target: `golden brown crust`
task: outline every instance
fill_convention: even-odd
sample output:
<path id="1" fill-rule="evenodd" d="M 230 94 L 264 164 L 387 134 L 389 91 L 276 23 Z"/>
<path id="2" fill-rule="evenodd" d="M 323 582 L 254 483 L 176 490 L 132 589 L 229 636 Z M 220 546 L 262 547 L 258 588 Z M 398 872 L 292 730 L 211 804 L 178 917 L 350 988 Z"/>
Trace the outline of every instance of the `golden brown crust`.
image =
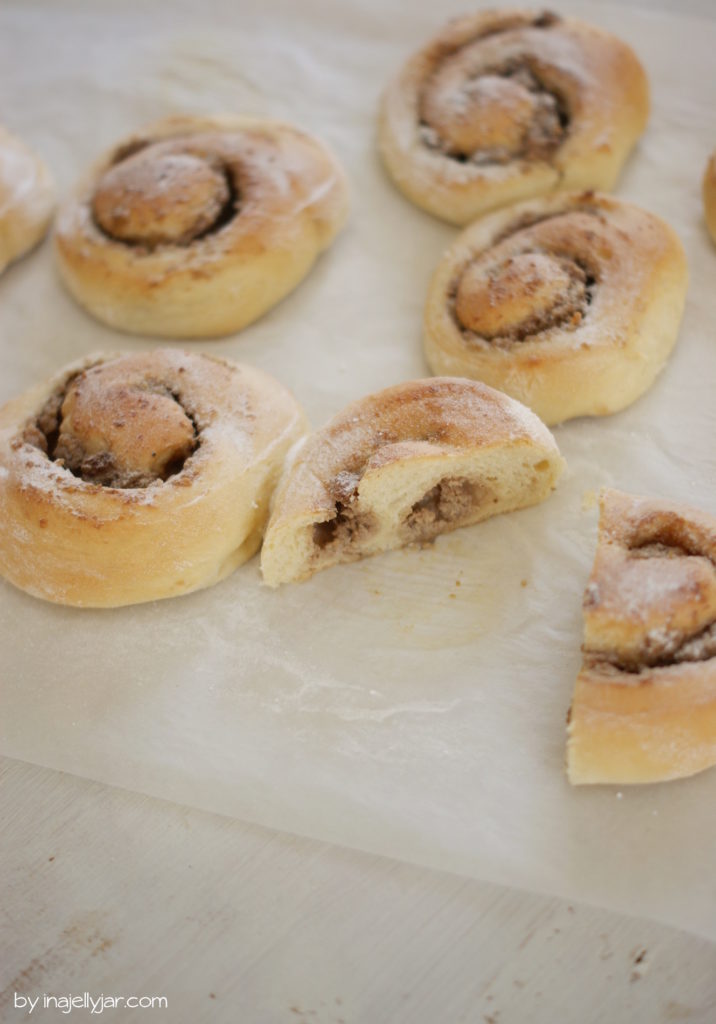
<path id="1" fill-rule="evenodd" d="M 239 330 L 273 306 L 302 280 L 321 251 L 330 244 L 347 217 L 348 197 L 345 177 L 336 160 L 321 143 L 291 126 L 278 122 L 226 115 L 206 118 L 178 117 L 162 120 L 114 147 L 98 161 L 59 212 L 55 237 L 57 261 L 63 280 L 76 299 L 102 321 L 125 331 L 184 338 L 217 336 Z"/>
<path id="2" fill-rule="evenodd" d="M 631 49 L 615 36 L 580 21 L 534 10 L 519 9 L 502 11 L 489 10 L 453 19 L 404 65 L 383 96 L 379 129 L 380 150 L 387 168 L 399 188 L 417 205 L 450 222 L 464 225 L 488 210 L 556 190 L 613 187 L 626 157 L 645 127 L 649 110 L 648 82 L 644 71 Z"/>
<path id="3" fill-rule="evenodd" d="M 424 340 L 426 359 L 435 374 L 457 374 L 479 379 L 525 403 L 550 425 L 579 415 L 605 415 L 626 407 L 652 385 L 675 343 L 685 300 L 688 273 L 684 250 L 674 231 L 659 218 L 629 203 L 589 191 L 541 198 L 489 215 L 467 228 L 447 250 L 433 277 L 426 302 Z"/>
<path id="4" fill-rule="evenodd" d="M 420 540 L 547 498 L 564 466 L 552 435 L 530 411 L 506 396 L 476 382 L 451 378 L 436 378 L 397 385 L 352 403 L 325 426 L 307 439 L 278 487 L 262 552 L 262 573 L 269 586 L 306 578 L 320 569 Z"/>
<path id="5" fill-rule="evenodd" d="M 169 349 L 149 353 L 94 356 L 65 368 L 57 376 L 0 409 L 0 516 L 3 526 L 0 548 L 0 573 L 21 589 L 50 601 L 79 606 L 110 607 L 178 595 L 216 583 L 257 551 L 268 511 L 268 502 L 289 448 L 306 430 L 305 418 L 293 397 L 276 381 L 257 370 L 225 360 Z"/>
<path id="6" fill-rule="evenodd" d="M 53 182 L 47 166 L 18 139 L 0 126 L 0 273 L 10 263 L 34 247 L 45 235 L 54 207 L 55 191 Z"/>
<path id="7" fill-rule="evenodd" d="M 702 182 L 702 194 L 706 224 L 712 239 L 716 244 L 716 152 L 710 157 L 705 170 Z"/>
<path id="8" fill-rule="evenodd" d="M 608 491 L 602 493 L 597 555 L 584 598 L 584 663 L 577 680 L 568 726 L 567 766 L 571 783 L 634 783 L 660 781 L 689 775 L 716 764 L 716 518 L 684 505 Z"/>

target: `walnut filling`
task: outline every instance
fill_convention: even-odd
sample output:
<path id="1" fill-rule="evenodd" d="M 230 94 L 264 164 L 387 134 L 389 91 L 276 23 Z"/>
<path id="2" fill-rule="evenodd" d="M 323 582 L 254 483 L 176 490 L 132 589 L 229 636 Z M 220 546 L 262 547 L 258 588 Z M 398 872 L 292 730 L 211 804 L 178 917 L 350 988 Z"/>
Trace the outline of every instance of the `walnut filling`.
<path id="1" fill-rule="evenodd" d="M 479 259 L 462 267 L 447 296 L 452 316 L 464 339 L 473 342 L 482 339 L 499 348 L 507 349 L 552 329 L 574 330 L 581 324 L 593 299 L 597 278 L 583 261 L 567 255 L 528 250 L 491 264 Z"/>
<path id="2" fill-rule="evenodd" d="M 405 543 L 430 540 L 440 533 L 463 524 L 469 520 L 477 507 L 492 494 L 485 485 L 460 477 L 444 477 L 414 504 L 401 524 Z M 313 543 L 319 551 L 329 550 L 334 553 L 338 548 L 359 547 L 375 530 L 378 524 L 374 515 L 367 511 L 357 512 L 356 502 L 360 473 L 344 471 L 335 478 L 330 489 L 336 498 L 335 514 L 330 520 L 314 524 L 312 528 Z"/>
<path id="3" fill-rule="evenodd" d="M 314 544 L 318 550 L 328 549 L 334 552 L 338 549 L 358 545 L 369 536 L 376 526 L 375 518 L 369 513 L 358 513 L 355 506 L 362 469 L 358 467 L 342 471 L 332 480 L 330 489 L 335 502 L 335 514 L 330 520 L 314 524 L 312 534 Z"/>
<path id="4" fill-rule="evenodd" d="M 376 525 L 373 517 L 368 514 L 359 514 L 350 506 L 338 501 L 335 507 L 335 517 L 328 521 L 314 524 L 313 529 L 313 542 L 319 550 L 343 548 L 358 545 L 370 535 Z"/>
<path id="5" fill-rule="evenodd" d="M 142 387 L 107 387 L 105 401 L 94 406 L 83 402 L 83 386 L 89 375 L 102 370 L 101 366 L 71 377 L 49 397 L 35 419 L 26 425 L 22 435 L 22 440 L 45 453 L 51 460 L 86 482 L 119 489 L 144 488 L 158 480 L 166 480 L 179 473 L 201 441 L 195 420 L 176 394 L 159 382 L 149 381 Z"/>
<path id="6" fill-rule="evenodd" d="M 480 165 L 494 164 L 503 165 L 514 160 L 549 161 L 568 133 L 570 117 L 565 98 L 545 81 L 537 62 L 526 56 L 514 57 L 496 65 L 482 66 L 481 37 L 447 54 L 426 82 L 420 100 L 420 137 L 427 147 L 459 162 Z M 557 20 L 538 19 L 533 26 L 547 28 Z M 515 27 L 507 23 L 504 30 Z"/>
<path id="7" fill-rule="evenodd" d="M 99 180 L 91 204 L 93 219 L 98 229 L 111 240 L 150 251 L 162 246 L 186 246 L 218 231 L 238 214 L 239 192 L 233 171 L 198 141 L 177 139 L 164 142 L 135 144 L 117 152 L 112 164 Z"/>
<path id="8" fill-rule="evenodd" d="M 695 539 L 683 523 L 675 522 L 664 523 L 656 519 L 644 527 L 638 536 L 632 539 L 629 545 L 629 558 L 646 558 L 657 557 L 661 558 L 696 557 L 710 557 L 703 553 Z"/>
<path id="9" fill-rule="evenodd" d="M 616 651 L 612 653 L 585 651 L 585 661 L 593 668 L 597 668 L 608 673 L 617 671 L 637 675 L 644 669 L 667 667 L 683 663 L 706 661 L 716 657 L 716 620 L 695 633 L 689 635 L 677 630 L 659 629 L 647 633 L 638 652 Z M 629 548 L 629 557 L 633 559 L 675 559 L 693 557 L 709 557 L 692 548 L 686 538 L 665 535 L 661 538 L 648 536 L 641 540 L 636 540 Z M 585 597 L 585 605 L 591 603 Z"/>
<path id="10" fill-rule="evenodd" d="M 430 539 L 450 526 L 455 526 L 469 518 L 477 506 L 483 503 L 489 492 L 487 488 L 477 482 L 457 477 L 446 477 L 429 490 L 420 500 L 413 505 L 403 524 L 413 540 Z"/>
<path id="11" fill-rule="evenodd" d="M 630 674 L 638 674 L 645 669 L 662 668 L 684 663 L 708 661 L 716 656 L 716 621 L 693 636 L 686 638 L 679 633 L 670 634 L 659 631 L 655 636 L 647 634 L 643 645 L 638 654 L 627 656 L 622 652 L 614 652 L 613 654 L 585 652 L 585 662 L 590 668 L 614 672 L 622 672 Z"/>
<path id="12" fill-rule="evenodd" d="M 631 558 L 676 558 L 688 556 L 691 553 L 679 545 L 660 541 L 652 541 L 635 547 L 630 548 L 629 554 Z"/>
<path id="13" fill-rule="evenodd" d="M 486 487 L 476 482 L 458 477 L 447 477 L 440 481 L 415 503 L 402 523 L 406 543 L 429 540 L 444 531 L 460 525 L 469 520 L 477 506 L 483 503 L 490 493 Z M 318 550 L 335 552 L 339 548 L 358 547 L 376 530 L 377 522 L 371 512 L 358 512 L 355 506 L 359 474 L 344 472 L 337 477 L 332 488 L 334 494 L 341 493 L 335 504 L 335 514 L 330 520 L 314 524 L 312 528 L 313 543 Z"/>

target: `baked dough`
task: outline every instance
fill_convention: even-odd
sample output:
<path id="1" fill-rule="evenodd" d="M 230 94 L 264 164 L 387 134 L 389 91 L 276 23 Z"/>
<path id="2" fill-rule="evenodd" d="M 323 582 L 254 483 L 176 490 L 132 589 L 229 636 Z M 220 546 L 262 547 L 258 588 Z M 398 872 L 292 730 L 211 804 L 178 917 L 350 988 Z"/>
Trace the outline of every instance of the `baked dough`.
<path id="1" fill-rule="evenodd" d="M 460 375 L 482 380 L 528 405 L 549 425 L 582 415 L 607 415 L 628 406 L 652 385 L 675 343 L 685 301 L 688 273 L 684 250 L 674 231 L 658 217 L 622 200 L 589 192 L 545 197 L 491 214 L 467 228 L 444 254 L 429 287 L 425 313 L 424 347 L 428 363 L 433 373 Z"/>
<path id="2" fill-rule="evenodd" d="M 354 402 L 305 442 L 277 489 L 261 557 L 262 576 L 269 586 L 306 579 L 319 570 L 410 543 L 427 541 L 439 534 L 544 500 L 553 491 L 564 464 L 551 433 L 528 409 L 483 384 L 460 379 L 440 378 L 403 383 Z"/>
<path id="3" fill-rule="evenodd" d="M 10 263 L 34 247 L 45 235 L 54 206 L 55 193 L 53 181 L 46 165 L 20 140 L 0 126 L 0 273 Z"/>
<path id="4" fill-rule="evenodd" d="M 630 48 L 613 35 L 575 19 L 526 10 L 488 10 L 454 19 L 409 59 L 382 98 L 378 141 L 384 161 L 397 186 L 418 206 L 447 221 L 464 225 L 488 210 L 556 190 L 593 188 L 611 190 L 625 160 L 645 127 L 649 111 L 648 83 L 644 70 Z"/>
<path id="5" fill-rule="evenodd" d="M 670 501 L 636 497 L 607 490 L 602 495 L 597 555 L 584 598 L 584 662 L 578 677 L 568 721 L 567 768 L 571 783 L 647 783 L 687 776 L 716 764 L 716 517 Z"/>
<path id="6" fill-rule="evenodd" d="M 58 265 L 63 280 L 77 301 L 103 322 L 131 333 L 187 338 L 219 336 L 240 330 L 274 305 L 301 282 L 321 251 L 330 244 L 348 216 L 347 180 L 336 160 L 319 141 L 284 123 L 228 115 L 213 117 L 174 117 L 159 122 L 114 147 L 98 161 L 59 212 L 55 237 Z"/>
<path id="7" fill-rule="evenodd" d="M 0 409 L 0 574 L 28 593 L 62 604 L 99 607 L 124 605 L 182 594 L 217 583 L 250 557 L 260 545 L 270 497 L 290 446 L 306 432 L 305 417 L 293 398 L 278 382 L 258 370 L 221 359 L 167 349 L 143 354 L 95 355 L 65 368 L 58 375 Z"/>
<path id="8" fill-rule="evenodd" d="M 702 182 L 702 192 L 706 224 L 712 239 L 716 244 L 716 152 L 709 158 Z"/>

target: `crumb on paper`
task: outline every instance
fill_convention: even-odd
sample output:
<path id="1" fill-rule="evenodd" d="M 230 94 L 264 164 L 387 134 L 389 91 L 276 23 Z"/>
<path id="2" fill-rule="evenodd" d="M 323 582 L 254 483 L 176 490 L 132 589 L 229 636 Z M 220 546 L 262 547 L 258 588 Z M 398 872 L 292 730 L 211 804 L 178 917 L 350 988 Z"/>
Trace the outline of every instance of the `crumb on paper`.
<path id="1" fill-rule="evenodd" d="M 582 511 L 585 512 L 592 510 L 596 506 L 597 500 L 597 495 L 596 491 L 592 489 L 588 489 L 582 493 L 581 505 Z"/>
<path id="2" fill-rule="evenodd" d="M 633 968 L 630 977 L 630 982 L 636 982 L 645 976 L 648 972 L 650 968 L 650 964 L 647 958 L 648 949 L 642 948 L 636 952 L 633 958 Z"/>

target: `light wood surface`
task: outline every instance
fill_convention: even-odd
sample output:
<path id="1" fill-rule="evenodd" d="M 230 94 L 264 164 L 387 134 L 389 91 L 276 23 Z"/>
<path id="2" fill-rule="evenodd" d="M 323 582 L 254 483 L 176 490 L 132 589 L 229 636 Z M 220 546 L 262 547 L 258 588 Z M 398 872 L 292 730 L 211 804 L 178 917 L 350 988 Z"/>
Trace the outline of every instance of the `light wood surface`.
<path id="1" fill-rule="evenodd" d="M 561 1023 L 716 1021 L 716 949 L 706 941 L 648 922 L 442 874 L 270 831 L 6 759 L 0 759 L 0 812 L 3 824 L 2 956 L 0 960 L 0 1020 L 53 1020 L 53 1012 L 36 1010 L 30 1018 L 13 1009 L 13 992 L 166 995 L 168 1010 L 105 1011 L 109 1019 L 240 1024 L 444 1024 L 462 1022 L 554 1024 Z"/>

